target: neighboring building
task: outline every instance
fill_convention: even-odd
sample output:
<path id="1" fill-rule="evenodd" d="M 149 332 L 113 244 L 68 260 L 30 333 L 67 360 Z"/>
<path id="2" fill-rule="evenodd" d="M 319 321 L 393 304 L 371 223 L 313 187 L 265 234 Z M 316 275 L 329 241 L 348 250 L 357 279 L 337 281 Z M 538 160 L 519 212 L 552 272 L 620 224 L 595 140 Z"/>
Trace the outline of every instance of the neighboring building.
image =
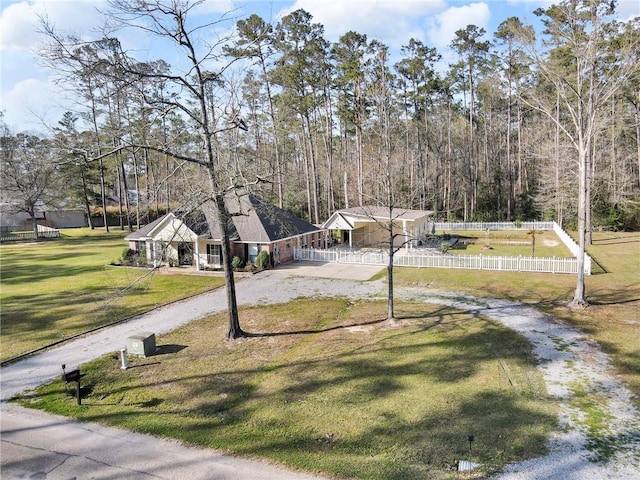
<path id="1" fill-rule="evenodd" d="M 36 222 L 40 225 L 59 229 L 62 228 L 70 228 L 83 227 L 87 226 L 86 215 L 84 209 L 68 208 L 51 209 L 44 206 L 40 206 L 35 209 Z M 9 204 L 0 204 L 0 227 L 24 227 L 28 229 L 32 229 L 32 218 L 28 213 L 22 212 L 16 212 L 14 207 Z"/>
<path id="2" fill-rule="evenodd" d="M 416 245 L 429 234 L 430 218 L 434 215 L 431 211 L 400 209 L 393 209 L 390 216 L 389 208 L 381 207 L 362 206 L 336 211 L 331 216 L 322 226 L 326 230 L 334 232 L 334 237 L 338 242 L 351 247 L 381 247 L 388 246 L 389 233 L 386 227 L 391 219 L 393 221 L 394 231 L 397 235 L 394 242 L 395 246 L 405 246 L 409 248 Z"/>
<path id="3" fill-rule="evenodd" d="M 294 247 L 306 247 L 323 248 L 326 242 L 324 230 L 305 221 L 250 194 L 227 196 L 227 207 L 231 215 L 231 253 L 246 262 L 253 263 L 261 249 L 269 253 L 273 265 L 292 261 L 294 257 Z M 208 223 L 203 212 L 199 211 L 188 215 L 181 215 L 170 213 L 143 227 L 126 237 L 131 249 L 141 253 L 144 249 L 148 264 L 158 265 L 164 263 L 179 265 L 195 265 L 198 270 L 221 267 L 221 232 L 219 224 L 212 221 Z"/>

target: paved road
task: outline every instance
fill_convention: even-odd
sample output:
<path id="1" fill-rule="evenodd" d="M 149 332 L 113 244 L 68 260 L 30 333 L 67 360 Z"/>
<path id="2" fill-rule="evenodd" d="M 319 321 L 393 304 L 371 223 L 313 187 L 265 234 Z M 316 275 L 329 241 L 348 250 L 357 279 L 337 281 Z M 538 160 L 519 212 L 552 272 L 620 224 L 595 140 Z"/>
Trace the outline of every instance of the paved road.
<path id="1" fill-rule="evenodd" d="M 3 368 L 0 372 L 0 414 L 1 426 L 0 475 L 2 479 L 40 479 L 55 480 L 84 479 L 227 479 L 302 480 L 316 477 L 284 470 L 260 461 L 245 460 L 219 454 L 215 451 L 182 446 L 175 442 L 73 420 L 23 408 L 5 401 L 26 389 L 31 389 L 60 375 L 62 363 L 70 370 L 94 358 L 120 350 L 129 336 L 141 331 L 164 333 L 193 320 L 226 309 L 225 289 L 219 289 L 160 308 L 134 318 L 126 323 L 106 329 Z M 296 270 L 287 269 L 265 272 L 240 280 L 236 286 L 239 305 L 247 305 L 285 302 L 301 296 L 327 296 L 344 295 L 358 297 L 378 294 L 384 288 L 381 282 L 363 283 L 335 278 L 333 270 L 325 267 L 323 278 L 303 278 L 295 276 Z"/>
<path id="2" fill-rule="evenodd" d="M 1 478 L 5 480 L 24 479 L 68 480 L 75 479 L 114 480 L 118 479 L 145 480 L 149 479 L 202 480 L 221 479 L 290 480 L 312 480 L 318 477 L 285 470 L 261 461 L 247 460 L 220 454 L 211 450 L 184 446 L 177 442 L 90 423 L 82 423 L 74 420 L 16 406 L 4 404 L 2 408 Z"/>

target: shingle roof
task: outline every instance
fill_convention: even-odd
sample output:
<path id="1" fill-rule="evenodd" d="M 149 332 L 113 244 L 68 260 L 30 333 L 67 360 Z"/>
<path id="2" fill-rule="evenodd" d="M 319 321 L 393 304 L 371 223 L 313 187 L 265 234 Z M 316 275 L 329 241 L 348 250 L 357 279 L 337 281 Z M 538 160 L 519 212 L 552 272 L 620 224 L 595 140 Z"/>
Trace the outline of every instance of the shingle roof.
<path id="1" fill-rule="evenodd" d="M 165 215 L 144 226 L 139 228 L 137 231 L 131 233 L 124 238 L 126 240 L 139 240 L 148 236 L 149 233 L 160 223 L 164 220 L 167 215 Z"/>
<path id="2" fill-rule="evenodd" d="M 231 194 L 226 197 L 227 207 L 231 215 L 230 236 L 232 241 L 239 241 L 247 243 L 268 243 L 302 234 L 320 230 L 320 228 L 251 194 Z M 176 211 L 175 216 L 185 223 L 191 230 L 199 236 L 203 236 L 209 239 L 220 240 L 222 236 L 221 231 L 214 215 L 209 215 L 199 210 L 183 215 Z M 125 240 L 139 240 L 146 237 L 166 216 L 166 215 L 126 236 Z"/>
<path id="3" fill-rule="evenodd" d="M 339 210 L 338 213 L 348 213 L 353 215 L 371 217 L 376 218 L 389 219 L 389 207 L 369 206 L 359 206 L 346 209 Z M 391 218 L 401 220 L 416 220 L 432 213 L 424 210 L 417 210 L 394 208 L 391 213 Z"/>
<path id="4" fill-rule="evenodd" d="M 319 228 L 304 220 L 290 213 L 262 200 L 251 194 L 235 195 L 227 197 L 227 204 L 229 211 L 233 216 L 232 221 L 239 239 L 244 242 L 269 242 L 319 230 Z"/>

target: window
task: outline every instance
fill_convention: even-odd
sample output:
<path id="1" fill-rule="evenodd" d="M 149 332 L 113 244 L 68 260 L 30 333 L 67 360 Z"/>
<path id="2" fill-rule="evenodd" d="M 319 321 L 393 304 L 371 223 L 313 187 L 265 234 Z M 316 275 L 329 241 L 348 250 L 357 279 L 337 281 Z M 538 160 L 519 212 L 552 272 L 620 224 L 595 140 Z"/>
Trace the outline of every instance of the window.
<path id="1" fill-rule="evenodd" d="M 221 265 L 221 245 L 217 245 L 207 244 L 207 265 L 214 265 L 218 266 Z"/>
<path id="2" fill-rule="evenodd" d="M 249 243 L 247 249 L 248 247 L 248 261 L 251 263 L 255 263 L 255 261 L 259 252 L 259 244 L 257 243 Z"/>

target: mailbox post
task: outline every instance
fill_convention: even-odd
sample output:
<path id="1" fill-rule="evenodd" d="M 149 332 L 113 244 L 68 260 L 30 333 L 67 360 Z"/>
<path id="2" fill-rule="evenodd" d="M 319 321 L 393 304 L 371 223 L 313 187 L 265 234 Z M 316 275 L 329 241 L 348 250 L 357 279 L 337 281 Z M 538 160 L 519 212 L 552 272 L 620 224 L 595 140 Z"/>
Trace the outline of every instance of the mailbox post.
<path id="1" fill-rule="evenodd" d="M 75 390 L 77 405 L 81 405 L 81 386 L 80 379 L 85 375 L 80 373 L 79 369 L 73 370 L 69 372 L 65 372 L 66 365 L 62 364 L 62 369 L 63 371 L 62 378 L 65 383 L 66 384 L 70 382 L 75 382 Z"/>

